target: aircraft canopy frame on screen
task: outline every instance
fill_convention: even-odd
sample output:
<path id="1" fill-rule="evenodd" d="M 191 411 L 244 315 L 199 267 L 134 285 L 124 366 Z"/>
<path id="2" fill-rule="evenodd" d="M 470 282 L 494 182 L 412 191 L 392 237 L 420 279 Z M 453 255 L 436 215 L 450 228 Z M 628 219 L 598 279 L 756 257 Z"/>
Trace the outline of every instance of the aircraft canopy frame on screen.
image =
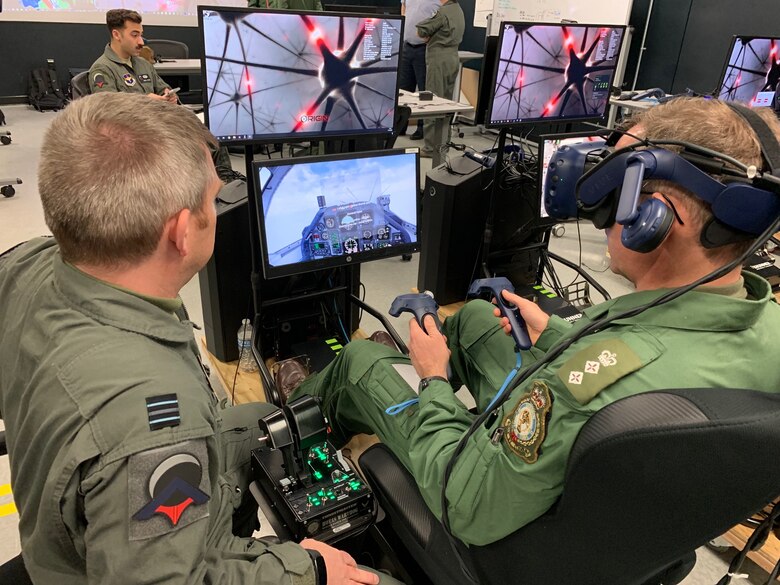
<path id="1" fill-rule="evenodd" d="M 391 150 L 258 161 L 253 163 L 254 192 L 263 272 L 266 279 L 344 266 L 416 252 L 420 246 L 417 230 L 419 215 L 417 201 L 419 190 L 419 153 L 417 149 L 395 149 Z"/>
<path id="2" fill-rule="evenodd" d="M 203 52 L 202 66 L 204 114 L 207 126 L 222 144 L 276 143 L 392 134 L 398 99 L 398 72 L 404 20 L 402 16 L 200 6 L 198 16 Z"/>
<path id="3" fill-rule="evenodd" d="M 622 25 L 572 24 L 524 22 L 502 22 L 492 84 L 492 94 L 485 121 L 486 126 L 495 128 L 542 122 L 594 120 L 604 117 L 624 40 L 626 27 Z"/>
<path id="4" fill-rule="evenodd" d="M 732 40 L 720 78 L 716 94 L 719 99 L 744 103 L 754 107 L 773 107 L 775 95 L 780 77 L 780 34 L 776 37 L 767 37 L 743 35 L 735 35 Z"/>

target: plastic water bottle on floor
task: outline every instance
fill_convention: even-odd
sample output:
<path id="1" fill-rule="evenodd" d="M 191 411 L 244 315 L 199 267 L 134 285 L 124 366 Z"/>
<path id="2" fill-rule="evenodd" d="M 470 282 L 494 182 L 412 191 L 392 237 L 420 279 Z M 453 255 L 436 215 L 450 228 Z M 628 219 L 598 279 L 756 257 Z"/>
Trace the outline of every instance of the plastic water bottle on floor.
<path id="1" fill-rule="evenodd" d="M 238 331 L 237 338 L 239 354 L 239 369 L 243 372 L 255 372 L 259 369 L 252 352 L 253 327 L 248 319 L 243 319 L 242 324 Z"/>

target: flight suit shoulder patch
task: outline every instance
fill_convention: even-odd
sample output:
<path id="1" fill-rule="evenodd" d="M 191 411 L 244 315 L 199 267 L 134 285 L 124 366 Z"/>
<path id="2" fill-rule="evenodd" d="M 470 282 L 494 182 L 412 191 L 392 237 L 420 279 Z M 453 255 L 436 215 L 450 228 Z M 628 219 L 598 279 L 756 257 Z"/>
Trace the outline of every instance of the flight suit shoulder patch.
<path id="1" fill-rule="evenodd" d="M 106 82 L 105 78 L 103 74 L 98 72 L 93 77 L 93 82 L 94 86 L 101 89 L 105 86 Z"/>
<path id="2" fill-rule="evenodd" d="M 531 390 L 522 396 L 511 413 L 504 421 L 503 427 L 504 431 L 503 435 L 506 445 L 512 452 L 520 457 L 525 463 L 532 464 L 536 462 L 541 452 L 541 446 L 546 437 L 553 401 L 553 397 L 546 383 L 542 381 L 537 380 L 533 382 Z"/>
<path id="3" fill-rule="evenodd" d="M 563 364 L 561 368 L 557 371 L 557 375 L 575 399 L 582 405 L 587 404 L 603 390 L 624 376 L 641 368 L 650 360 L 642 360 L 638 354 L 622 339 L 610 338 L 592 344 L 578 352 Z"/>
<path id="4" fill-rule="evenodd" d="M 164 535 L 182 528 L 209 516 L 210 484 L 208 474 L 208 453 L 205 439 L 198 439 L 140 452 L 129 457 L 128 464 L 129 529 L 129 541 L 137 541 Z"/>

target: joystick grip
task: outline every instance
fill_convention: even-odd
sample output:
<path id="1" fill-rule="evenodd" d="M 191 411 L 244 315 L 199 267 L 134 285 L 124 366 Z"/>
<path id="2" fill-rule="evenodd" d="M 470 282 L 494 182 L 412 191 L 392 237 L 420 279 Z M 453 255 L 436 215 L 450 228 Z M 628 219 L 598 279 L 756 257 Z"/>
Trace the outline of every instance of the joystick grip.
<path id="1" fill-rule="evenodd" d="M 434 319 L 438 331 L 442 332 L 442 326 L 437 313 L 439 307 L 431 293 L 427 292 L 423 293 L 412 293 L 401 295 L 395 298 L 389 310 L 389 314 L 394 317 L 398 317 L 403 312 L 409 312 L 413 313 L 420 327 L 425 331 L 424 320 L 425 315 L 431 315 Z"/>
<path id="2" fill-rule="evenodd" d="M 510 293 L 514 293 L 514 288 L 510 281 L 504 277 L 496 277 L 475 280 L 470 286 L 467 297 L 471 298 L 481 296 L 482 293 L 489 292 L 495 297 L 498 307 L 502 315 L 508 319 L 511 327 L 511 334 L 517 347 L 522 350 L 527 350 L 531 348 L 532 343 L 524 321 L 518 308 L 508 303 L 500 292 L 507 289 Z"/>

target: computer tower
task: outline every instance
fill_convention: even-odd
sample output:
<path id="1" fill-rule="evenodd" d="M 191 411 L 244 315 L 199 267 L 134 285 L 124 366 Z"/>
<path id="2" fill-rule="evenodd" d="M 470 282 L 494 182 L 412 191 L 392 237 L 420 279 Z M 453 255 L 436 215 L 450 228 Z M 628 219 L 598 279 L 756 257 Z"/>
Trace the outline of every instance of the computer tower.
<path id="1" fill-rule="evenodd" d="M 446 164 L 435 168 L 427 174 L 424 190 L 421 197 L 421 223 L 419 227 L 421 246 L 418 274 L 418 290 L 431 290 L 440 305 L 464 300 L 470 283 L 481 271 L 479 266 L 481 245 L 489 204 L 489 186 L 493 172 L 468 158 L 458 158 L 451 161 L 450 171 Z"/>
<path id="2" fill-rule="evenodd" d="M 237 333 L 243 318 L 252 318 L 253 310 L 251 303 L 251 272 L 252 268 L 249 235 L 247 198 L 245 197 L 236 203 L 228 204 L 217 200 L 217 220 L 214 252 L 207 264 L 199 273 L 199 279 L 206 341 L 209 352 L 221 361 L 228 362 L 238 359 Z"/>
<path id="3" fill-rule="evenodd" d="M 493 182 L 494 170 L 485 168 L 471 159 L 463 157 L 451 160 L 449 166 L 441 165 L 428 173 L 421 203 L 422 208 L 420 229 L 421 247 L 418 277 L 418 290 L 431 290 L 440 305 L 465 300 L 467 290 L 473 279 L 484 276 L 482 268 L 484 234 L 492 196 L 494 209 L 487 265 L 491 274 L 509 278 L 515 286 L 536 284 L 541 250 L 544 246 L 544 226 L 539 216 L 538 189 L 535 181 L 523 180 L 497 186 Z"/>

